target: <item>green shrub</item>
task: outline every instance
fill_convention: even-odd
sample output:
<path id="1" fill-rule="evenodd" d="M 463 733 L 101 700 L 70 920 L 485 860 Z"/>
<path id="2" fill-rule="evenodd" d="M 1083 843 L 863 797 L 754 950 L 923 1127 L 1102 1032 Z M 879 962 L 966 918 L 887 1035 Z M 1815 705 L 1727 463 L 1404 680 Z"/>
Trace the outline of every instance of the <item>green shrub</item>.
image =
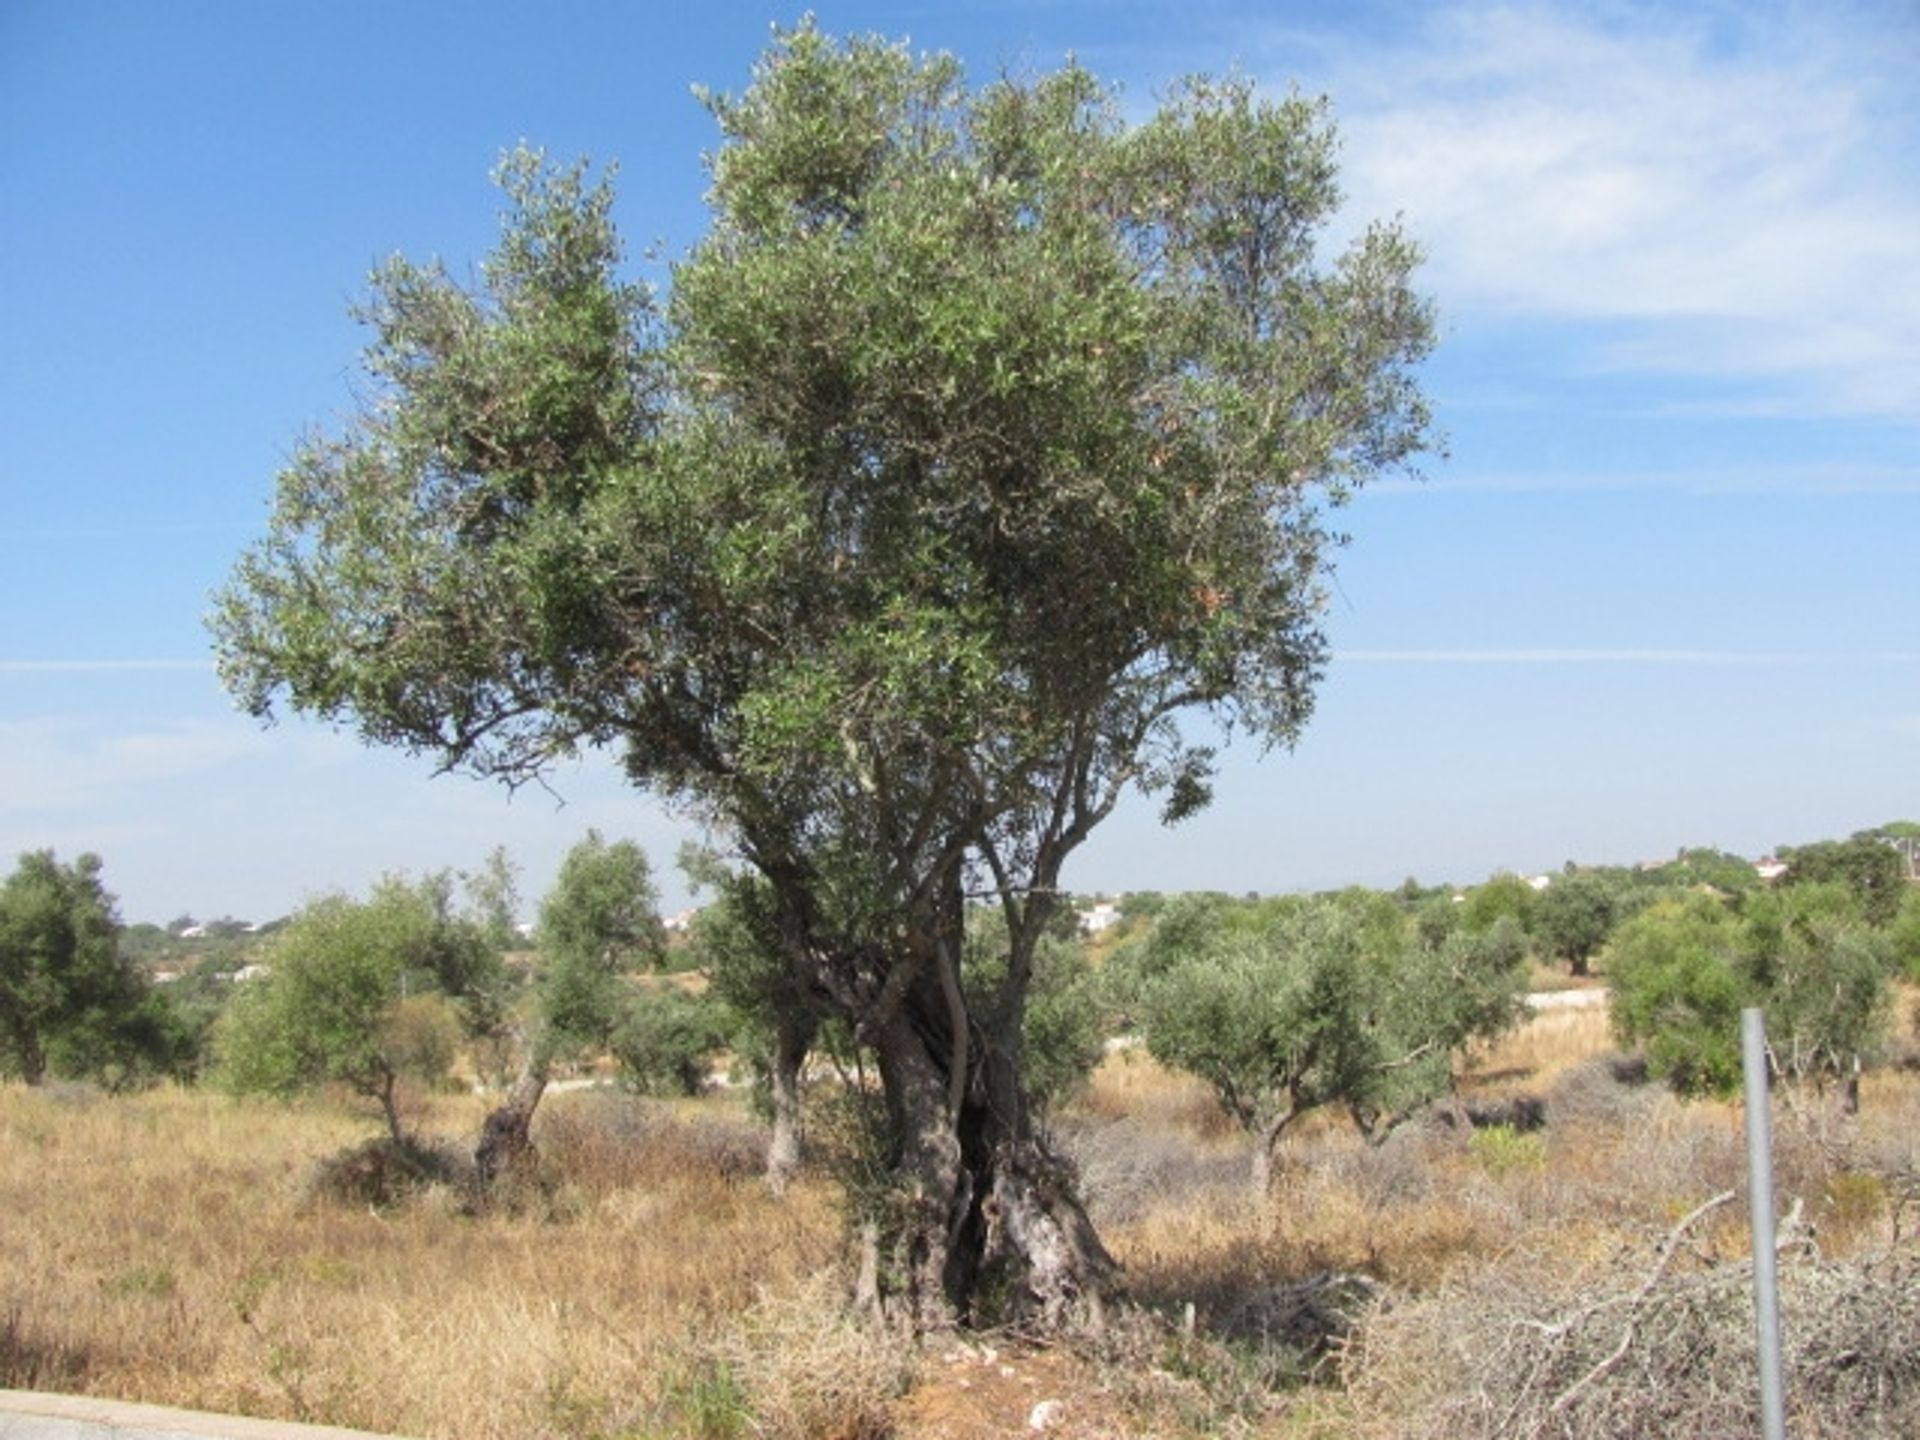
<path id="1" fill-rule="evenodd" d="M 1740 1012 L 1751 1005 L 1764 1009 L 1774 1068 L 1791 1079 L 1819 1079 L 1847 1075 L 1878 1058 L 1885 1042 L 1891 1010 L 1894 948 L 1885 933 L 1864 924 L 1850 895 L 1839 886 L 1809 884 L 1751 898 L 1740 913 L 1714 897 L 1701 895 L 1656 904 L 1623 926 L 1607 952 L 1613 1024 L 1621 1041 L 1642 1047 L 1652 1072 L 1682 1094 L 1730 1094 L 1741 1083 Z"/>
<path id="2" fill-rule="evenodd" d="M 1474 1131 L 1469 1142 L 1471 1153 L 1486 1171 L 1497 1179 L 1520 1171 L 1536 1171 L 1544 1167 L 1546 1160 L 1546 1149 L 1543 1137 L 1536 1133 L 1520 1131 L 1509 1125 L 1494 1125 Z"/>
<path id="3" fill-rule="evenodd" d="M 638 996 L 627 1009 L 611 1038 L 610 1051 L 619 1064 L 623 1083 L 640 1093 L 697 1095 L 705 1088 L 715 1057 L 726 1048 L 735 1022 L 727 1008 L 714 998 L 669 986 Z"/>
<path id="4" fill-rule="evenodd" d="M 1733 962 L 1739 939 L 1734 917 L 1719 901 L 1699 896 L 1656 904 L 1622 926 L 1608 949 L 1607 972 L 1612 994 L 1612 1024 L 1622 1043 L 1643 1047 L 1651 1072 L 1682 1094 L 1727 1093 L 1738 1087 L 1740 1074 L 1739 1014 L 1747 998 Z"/>

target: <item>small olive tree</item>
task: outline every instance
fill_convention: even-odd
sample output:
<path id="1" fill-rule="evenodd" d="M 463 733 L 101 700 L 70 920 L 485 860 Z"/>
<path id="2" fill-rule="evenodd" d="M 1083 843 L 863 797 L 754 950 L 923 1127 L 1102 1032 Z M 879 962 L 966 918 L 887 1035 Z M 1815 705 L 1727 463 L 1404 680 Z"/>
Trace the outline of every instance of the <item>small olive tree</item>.
<path id="1" fill-rule="evenodd" d="M 825 996 L 787 963 L 774 895 L 763 878 L 731 869 L 713 853 L 691 846 L 682 849 L 681 864 L 694 886 L 711 891 L 715 898 L 696 915 L 687 940 L 694 966 L 708 977 L 714 993 L 738 1021 L 736 1043 L 756 1072 L 756 1081 L 763 1085 L 771 1127 L 765 1176 L 776 1194 L 783 1193 L 800 1166 L 804 1148 L 803 1078 L 806 1062 L 830 1009 Z"/>
<path id="2" fill-rule="evenodd" d="M 1643 1047 L 1652 1071 L 1681 1093 L 1729 1094 L 1740 1084 L 1739 1014 L 1747 1006 L 1759 1006 L 1766 1014 L 1772 1067 L 1782 1078 L 1819 1083 L 1839 1080 L 1850 1109 L 1858 1104 L 1858 1075 L 1879 1056 L 1888 1034 L 1897 948 L 1886 932 L 1866 922 L 1858 899 L 1843 883 L 1804 884 L 1749 898 L 1738 912 L 1714 896 L 1698 895 L 1654 906 L 1623 926 L 1607 952 L 1614 1028 L 1621 1041 Z"/>
<path id="3" fill-rule="evenodd" d="M 620 1068 L 622 1083 L 630 1090 L 645 1094 L 698 1095 L 707 1087 L 716 1057 L 726 1050 L 734 1038 L 737 1022 L 729 1008 L 715 995 L 666 983 L 634 996 L 608 1039 L 608 1050 Z"/>
<path id="4" fill-rule="evenodd" d="M 192 1067 L 194 1044 L 190 1029 L 121 951 L 113 897 L 102 887 L 100 857 L 87 853 L 67 865 L 45 850 L 24 854 L 0 886 L 0 1075 L 12 1074 L 35 1086 L 51 1075 L 99 1080 L 114 1088 Z"/>
<path id="5" fill-rule="evenodd" d="M 1205 1079 L 1229 1114 L 1254 1137 L 1250 1179 L 1260 1195 L 1269 1189 L 1276 1146 L 1291 1125 L 1310 1110 L 1342 1105 L 1367 1137 L 1377 1139 L 1450 1087 L 1452 1054 L 1470 1040 L 1494 1035 L 1513 1025 L 1521 1011 L 1525 982 L 1525 946 L 1515 925 L 1503 918 L 1478 935 L 1461 930 L 1433 944 L 1416 938 L 1391 899 L 1351 893 L 1285 905 L 1253 931 L 1220 914 L 1211 926 L 1196 926 L 1141 987 L 1138 1006 L 1147 1045 L 1157 1060 Z"/>
<path id="6" fill-rule="evenodd" d="M 434 876 L 419 885 L 389 877 L 363 902 L 338 894 L 307 904 L 277 937 L 267 957 L 268 975 L 242 984 L 216 1035 L 220 1080 L 235 1092 L 291 1096 L 331 1081 L 377 1104 L 395 1144 L 405 1144 L 399 1091 L 405 1079 L 433 1085 L 445 1078 L 458 1052 L 461 1031 L 454 1000 L 485 971 L 485 943 L 477 928 L 444 912 L 445 884 Z"/>
<path id="7" fill-rule="evenodd" d="M 1603 877 L 1593 872 L 1578 871 L 1557 878 L 1535 898 L 1532 913 L 1532 930 L 1541 945 L 1554 956 L 1567 962 L 1572 975 L 1588 976 L 1593 957 L 1603 948 L 1619 916 L 1619 897 L 1614 887 Z"/>
<path id="8" fill-rule="evenodd" d="M 478 925 L 492 949 L 503 952 L 520 948 L 518 921 L 520 867 L 503 844 L 489 852 L 480 869 L 461 876 L 474 922 Z"/>
<path id="9" fill-rule="evenodd" d="M 552 888 L 542 902 L 537 935 L 540 956 L 534 980 L 534 1013 L 521 1033 L 522 1067 L 503 1102 L 486 1117 L 474 1161 L 482 1185 L 488 1184 L 508 1167 L 524 1164 L 532 1155 L 530 1127 L 556 1062 L 607 1048 L 635 1002 L 623 975 L 659 964 L 666 941 L 650 866 L 642 848 L 628 840 L 609 842 L 592 829 L 566 855 Z"/>

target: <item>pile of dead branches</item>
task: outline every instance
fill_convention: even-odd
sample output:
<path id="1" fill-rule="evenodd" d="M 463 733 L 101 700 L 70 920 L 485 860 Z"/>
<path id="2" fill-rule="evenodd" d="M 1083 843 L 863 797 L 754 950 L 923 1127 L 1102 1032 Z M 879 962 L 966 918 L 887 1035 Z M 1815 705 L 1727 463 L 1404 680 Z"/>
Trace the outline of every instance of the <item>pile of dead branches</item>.
<path id="1" fill-rule="evenodd" d="M 1760 1431 L 1751 1260 L 1725 1260 L 1692 1239 L 1696 1226 L 1735 1197 L 1727 1192 L 1699 1206 L 1654 1247 L 1594 1268 L 1576 1283 L 1553 1281 L 1553 1267 L 1522 1257 L 1484 1268 L 1436 1294 L 1386 1309 L 1349 1351 L 1348 1372 L 1362 1413 L 1390 1421 L 1392 1432 L 1473 1440 L 1620 1440 L 1624 1437 L 1684 1436 L 1689 1440 L 1755 1436 Z M 1789 1431 L 1800 1440 L 1920 1436 L 1920 1247 L 1897 1238 L 1868 1258 L 1825 1260 L 1804 1225 L 1783 1225 L 1779 1268 Z"/>

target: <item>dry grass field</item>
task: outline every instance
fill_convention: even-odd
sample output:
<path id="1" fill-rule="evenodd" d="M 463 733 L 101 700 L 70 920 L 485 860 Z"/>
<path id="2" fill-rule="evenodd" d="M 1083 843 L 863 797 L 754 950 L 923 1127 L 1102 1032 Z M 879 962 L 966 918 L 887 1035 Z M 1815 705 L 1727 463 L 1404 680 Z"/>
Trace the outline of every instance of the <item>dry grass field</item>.
<path id="1" fill-rule="evenodd" d="M 1300 1127 L 1264 1204 L 1247 1194 L 1244 1149 L 1203 1089 L 1130 1050 L 1111 1056 L 1057 1128 L 1080 1166 L 1089 1203 L 1143 1308 L 1085 1347 L 1046 1350 L 987 1335 L 902 1355 L 843 1319 L 840 1227 L 831 1177 L 816 1174 L 778 1203 L 757 1180 L 757 1132 L 734 1099 L 664 1104 L 599 1091 L 553 1096 L 540 1127 L 547 1183 L 511 1214 L 466 1215 L 459 1193 L 443 1186 L 386 1209 L 316 1197 L 315 1162 L 370 1135 L 367 1121 L 327 1105 L 290 1108 L 174 1089 L 119 1100 L 76 1089 L 0 1091 L 0 1386 L 65 1390 L 454 1440 L 644 1440 L 648 1437 L 980 1437 L 1024 1433 L 1037 1405 L 1051 1436 L 1622 1434 L 1623 1409 L 1666 1361 L 1633 1345 L 1679 1323 L 1638 1290 L 1682 1217 L 1721 1191 L 1742 1189 L 1743 1137 L 1734 1107 L 1685 1103 L 1614 1075 L 1603 1010 L 1551 1010 L 1469 1063 L 1464 1091 L 1489 1103 L 1524 1095 L 1545 1100 L 1550 1123 L 1532 1133 L 1426 1118 L 1372 1148 L 1334 1120 Z M 1809 1411 L 1796 1434 L 1902 1434 L 1920 1412 L 1920 1332 L 1911 1268 L 1920 1077 L 1890 1071 L 1870 1078 L 1861 1116 L 1844 1122 L 1823 1103 L 1795 1103 L 1779 1119 L 1780 1188 L 1817 1237 L 1801 1247 L 1800 1333 L 1850 1345 L 1827 1287 L 1878 1296 L 1875 1333 L 1907 1337 L 1905 1353 L 1850 1362 L 1881 1398 L 1845 1393 L 1850 1432 Z M 1746 1255 L 1742 1204 L 1720 1204 L 1686 1230 L 1662 1274 L 1706 1334 L 1730 1313 L 1722 1292 Z M 476 1131 L 478 1101 L 440 1097 L 425 1107 L 422 1132 L 463 1140 Z M 1644 1420 L 1704 1435 L 1720 1433 L 1706 1410 Z M 1625 1333 L 1625 1356 L 1591 1376 Z M 1509 1372 L 1538 1393 L 1506 1394 Z"/>
<path id="2" fill-rule="evenodd" d="M 409 1435 L 459 1437 L 607 1436 L 682 1429 L 681 1408 L 723 1404 L 705 1367 L 712 1334 L 770 1296 L 785 1304 L 804 1296 L 837 1254 L 838 1222 L 821 1187 L 804 1187 L 777 1204 L 758 1185 L 752 1135 L 739 1122 L 683 1121 L 658 1106 L 601 1121 L 593 1095 L 557 1096 L 545 1135 L 558 1182 L 522 1215 L 467 1218 L 450 1191 L 385 1211 L 318 1201 L 308 1192 L 315 1158 L 366 1137 L 367 1125 L 319 1107 L 290 1109 L 177 1090 L 112 1101 L 58 1088 L 41 1095 L 10 1088 L 0 1101 L 0 1385 L 93 1393 L 223 1411 L 325 1422 Z M 440 1105 L 428 1125 L 451 1135 L 475 1132 L 478 1107 Z"/>

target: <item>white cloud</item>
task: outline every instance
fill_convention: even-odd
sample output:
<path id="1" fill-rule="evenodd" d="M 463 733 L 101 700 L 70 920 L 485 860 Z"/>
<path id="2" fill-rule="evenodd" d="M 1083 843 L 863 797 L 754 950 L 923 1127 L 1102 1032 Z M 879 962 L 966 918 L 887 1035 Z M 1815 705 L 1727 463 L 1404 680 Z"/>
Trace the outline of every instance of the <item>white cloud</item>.
<path id="1" fill-rule="evenodd" d="M 42 718 L 0 723 L 0 796 L 4 796 L 8 818 L 83 808 L 103 797 L 123 797 L 129 792 L 203 775 L 214 776 L 236 761 L 260 753 L 266 742 L 262 734 L 237 717 L 230 723 L 190 720 L 144 730 L 111 731 L 97 721 Z"/>
<path id="2" fill-rule="evenodd" d="M 1399 38 L 1363 52 L 1321 41 L 1341 121 L 1346 176 L 1357 214 L 1401 213 L 1432 254 L 1427 278 L 1445 310 L 1603 325 L 1589 353 L 1595 366 L 1734 382 L 1759 392 L 1771 408 L 1920 418 L 1920 128 L 1910 96 L 1920 32 L 1910 8 L 1830 6 L 1674 7 L 1464 4 L 1434 11 Z M 1277 66 L 1294 51 L 1273 47 Z"/>

